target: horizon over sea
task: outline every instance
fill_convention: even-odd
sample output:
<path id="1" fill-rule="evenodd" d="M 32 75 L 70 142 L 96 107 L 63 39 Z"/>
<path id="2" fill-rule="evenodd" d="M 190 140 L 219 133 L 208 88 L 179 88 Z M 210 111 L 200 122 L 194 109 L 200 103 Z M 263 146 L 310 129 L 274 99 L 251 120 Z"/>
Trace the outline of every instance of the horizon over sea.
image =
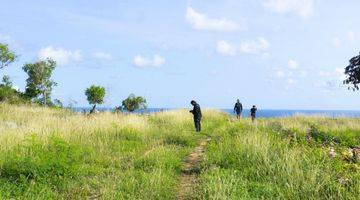
<path id="1" fill-rule="evenodd" d="M 334 118 L 345 117 L 356 118 L 360 118 L 360 110 L 312 110 L 290 109 L 258 109 L 257 114 L 257 118 L 271 118 L 288 117 L 300 115 L 309 116 L 324 116 Z M 174 110 L 181 109 L 187 109 L 185 108 L 148 108 L 144 110 L 138 110 L 134 112 L 137 113 L 143 114 L 147 113 L 154 113 L 164 111 Z M 76 112 L 85 112 L 83 111 L 89 112 L 92 107 L 75 107 L 71 109 Z M 108 111 L 114 111 L 114 108 L 106 107 L 100 107 L 96 109 L 101 112 Z M 235 115 L 232 109 L 216 109 L 231 115 Z M 242 117 L 250 117 L 250 109 L 244 109 L 242 113 Z"/>

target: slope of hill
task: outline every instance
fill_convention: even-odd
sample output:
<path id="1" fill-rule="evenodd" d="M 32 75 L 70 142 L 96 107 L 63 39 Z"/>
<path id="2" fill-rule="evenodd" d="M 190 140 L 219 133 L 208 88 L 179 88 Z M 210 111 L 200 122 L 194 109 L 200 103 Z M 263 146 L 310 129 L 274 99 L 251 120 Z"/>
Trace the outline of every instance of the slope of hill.
<path id="1" fill-rule="evenodd" d="M 356 199 L 360 193 L 360 167 L 356 148 L 360 143 L 360 119 L 338 119 L 297 117 L 278 119 L 260 119 L 254 125 L 247 119 L 239 121 L 221 112 L 212 110 L 204 111 L 203 131 L 200 135 L 194 132 L 192 117 L 186 110 L 170 111 L 147 115 L 127 115 L 108 113 L 102 113 L 91 115 L 83 115 L 64 110 L 36 107 L 11 106 L 6 104 L 0 104 L 0 186 L 0 198 L 44 199 L 176 199 L 180 197 L 184 199 L 247 199 L 251 198 L 308 199 Z M 184 174 L 191 174 L 188 178 L 184 184 Z M 198 155 L 191 156 L 195 149 Z M 185 190 L 183 185 L 190 188 Z"/>

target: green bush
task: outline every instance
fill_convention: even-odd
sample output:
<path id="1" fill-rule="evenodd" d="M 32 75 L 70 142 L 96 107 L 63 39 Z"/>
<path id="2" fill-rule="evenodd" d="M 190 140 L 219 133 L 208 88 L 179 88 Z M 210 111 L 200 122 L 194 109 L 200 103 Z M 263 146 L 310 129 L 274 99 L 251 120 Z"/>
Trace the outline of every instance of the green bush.
<path id="1" fill-rule="evenodd" d="M 0 102 L 6 102 L 12 104 L 18 104 L 25 103 L 26 101 L 26 100 L 22 95 L 21 93 L 10 87 L 2 85 L 0 85 Z"/>

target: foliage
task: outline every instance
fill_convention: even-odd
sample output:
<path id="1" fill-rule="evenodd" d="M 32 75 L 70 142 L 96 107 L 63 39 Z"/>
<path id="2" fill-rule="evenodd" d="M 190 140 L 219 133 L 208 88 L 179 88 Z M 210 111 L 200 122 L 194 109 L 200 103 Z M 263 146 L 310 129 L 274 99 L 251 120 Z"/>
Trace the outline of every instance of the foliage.
<path id="1" fill-rule="evenodd" d="M 12 87 L 13 84 L 9 76 L 8 75 L 4 75 L 2 79 L 2 84 L 7 87 Z"/>
<path id="2" fill-rule="evenodd" d="M 6 102 L 4 101 L 11 103 L 17 99 L 18 98 L 18 94 L 17 91 L 10 87 L 2 85 L 0 85 L 0 102 Z"/>
<path id="3" fill-rule="evenodd" d="M 147 107 L 146 99 L 140 96 L 135 96 L 134 94 L 130 94 L 129 97 L 122 101 L 122 105 L 124 109 L 130 112 L 132 112 L 138 109 L 146 109 Z"/>
<path id="4" fill-rule="evenodd" d="M 345 80 L 344 79 L 344 84 L 350 84 L 349 89 L 352 88 L 355 92 L 355 90 L 359 90 L 359 86 L 358 85 L 360 82 L 360 55 L 354 57 L 349 61 L 350 63 L 345 69 L 345 73 L 347 76 Z"/>
<path id="5" fill-rule="evenodd" d="M 12 88 L 13 84 L 9 76 L 8 75 L 4 75 L 2 79 L 2 83 L 0 85 L 0 102 L 5 102 L 13 104 L 25 103 L 26 101 L 24 98 L 23 94 L 16 90 Z M 15 53 L 10 51 L 8 47 L 8 45 L 0 43 L 0 69 L 6 67 L 16 60 L 17 56 Z"/>
<path id="6" fill-rule="evenodd" d="M 33 99 L 37 102 L 41 103 L 44 105 L 48 105 L 50 101 L 51 103 L 50 97 L 53 86 L 56 86 L 56 84 L 51 78 L 52 73 L 56 66 L 56 62 L 50 59 L 47 59 L 47 60 L 35 62 L 36 63 L 30 63 L 26 64 L 23 66 L 23 70 L 28 74 L 28 77 L 26 81 L 26 87 L 25 94 L 28 98 Z"/>
<path id="7" fill-rule="evenodd" d="M 4 44 L 0 43 L 0 69 L 1 69 L 8 66 L 11 63 L 15 61 L 17 57 L 13 51 L 12 53 L 9 49 L 7 44 Z"/>
<path id="8" fill-rule="evenodd" d="M 12 104 L 16 104 L 25 103 L 26 101 L 22 93 L 16 90 L 11 86 L 13 86 L 11 80 L 9 76 L 5 75 L 2 80 L 2 82 L 0 85 L 0 102 L 6 102 Z"/>
<path id="9" fill-rule="evenodd" d="M 88 102 L 93 105 L 98 104 L 102 104 L 104 102 L 105 92 L 105 88 L 101 86 L 97 86 L 93 85 L 92 86 L 88 88 L 85 90 L 85 94 L 87 97 Z"/>
<path id="10" fill-rule="evenodd" d="M 58 99 L 54 99 L 54 102 L 53 103 L 55 107 L 62 108 L 64 107 L 62 102 Z"/>

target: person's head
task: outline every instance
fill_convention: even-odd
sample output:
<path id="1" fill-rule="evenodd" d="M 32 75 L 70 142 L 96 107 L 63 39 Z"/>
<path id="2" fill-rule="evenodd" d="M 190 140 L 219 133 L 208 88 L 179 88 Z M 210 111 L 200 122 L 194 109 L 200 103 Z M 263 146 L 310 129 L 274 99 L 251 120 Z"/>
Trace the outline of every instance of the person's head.
<path id="1" fill-rule="evenodd" d="M 191 105 L 194 105 L 192 106 L 196 105 L 196 101 L 192 100 L 191 103 Z"/>
<path id="2" fill-rule="evenodd" d="M 253 108 L 256 108 L 255 104 L 254 106 L 253 104 Z"/>
<path id="3" fill-rule="evenodd" d="M 237 99 L 237 103 L 240 103 L 240 101 L 241 100 Z"/>

